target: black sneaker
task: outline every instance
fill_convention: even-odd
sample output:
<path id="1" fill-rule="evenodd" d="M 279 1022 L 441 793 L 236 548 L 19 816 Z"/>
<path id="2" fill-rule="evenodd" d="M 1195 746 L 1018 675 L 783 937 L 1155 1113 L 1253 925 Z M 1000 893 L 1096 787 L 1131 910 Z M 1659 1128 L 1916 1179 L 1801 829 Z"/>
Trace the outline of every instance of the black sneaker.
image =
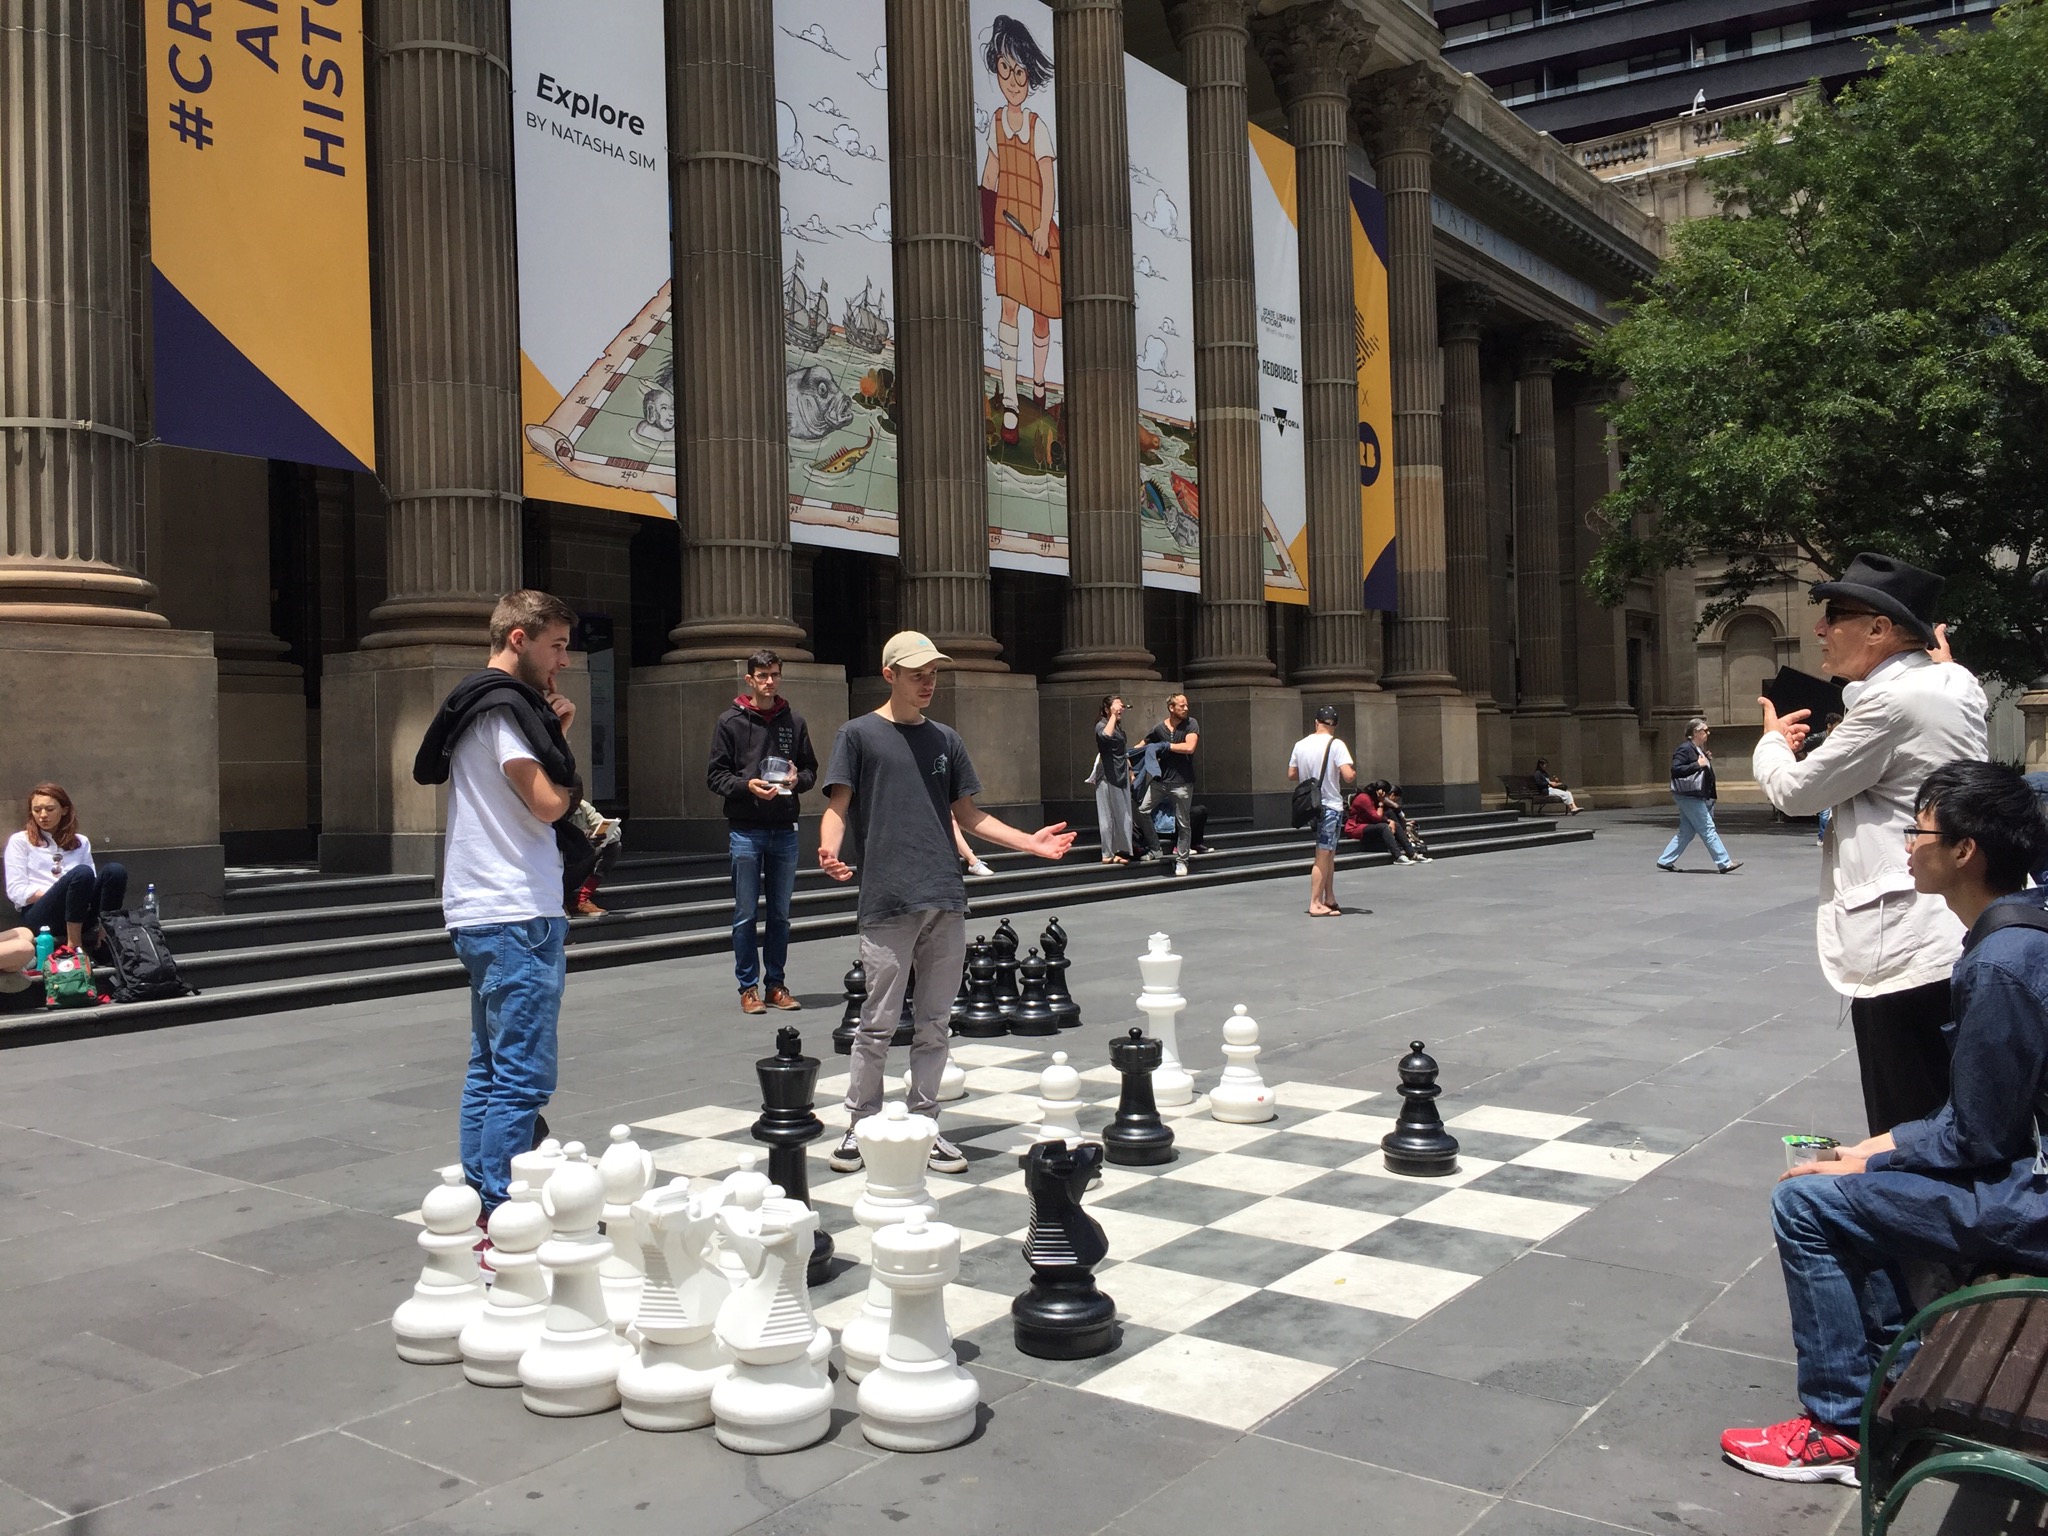
<path id="1" fill-rule="evenodd" d="M 936 1136 L 928 1161 L 929 1171 L 946 1174 L 961 1174 L 968 1170 L 968 1161 L 958 1148 L 941 1136 Z"/>
<path id="2" fill-rule="evenodd" d="M 857 1137 L 850 1129 L 830 1156 L 829 1166 L 836 1171 L 849 1173 L 861 1170 L 864 1164 Z"/>

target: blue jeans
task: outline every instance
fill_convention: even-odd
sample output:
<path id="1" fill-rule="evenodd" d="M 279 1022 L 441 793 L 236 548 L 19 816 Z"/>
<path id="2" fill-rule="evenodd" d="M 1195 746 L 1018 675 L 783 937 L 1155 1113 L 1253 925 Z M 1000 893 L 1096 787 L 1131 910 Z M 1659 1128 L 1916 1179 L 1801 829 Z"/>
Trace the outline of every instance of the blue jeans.
<path id="1" fill-rule="evenodd" d="M 736 983 L 740 990 L 763 985 L 770 987 L 783 986 L 790 929 L 790 913 L 798 854 L 798 835 L 796 827 L 732 827 L 728 830 L 735 909 L 732 930 Z M 757 943 L 755 913 L 764 894 L 767 902 L 765 957 Z"/>
<path id="2" fill-rule="evenodd" d="M 48 925 L 60 944 L 67 942 L 64 933 L 66 923 L 79 923 L 88 935 L 99 923 L 101 912 L 123 908 L 128 877 L 125 867 L 112 861 L 95 870 L 80 865 L 66 872 L 21 912 L 22 923 L 34 933 Z"/>
<path id="3" fill-rule="evenodd" d="M 1910 1254 L 1901 1251 L 1900 1233 L 1881 1230 L 1853 1203 L 1850 1187 L 1856 1176 L 1809 1175 L 1776 1184 L 1772 1198 L 1772 1222 L 1785 1280 L 1797 1360 L 1797 1387 L 1803 1405 L 1816 1424 L 1856 1432 L 1873 1369 L 1904 1323 L 1907 1286 L 1896 1264 Z"/>
<path id="4" fill-rule="evenodd" d="M 1726 868 L 1732 861 L 1716 830 L 1713 815 L 1714 802 L 1697 797 L 1673 794 L 1680 815 L 1680 827 L 1656 862 L 1665 867 L 1671 867 L 1694 837 L 1698 837 L 1712 857 L 1717 868 Z"/>
<path id="5" fill-rule="evenodd" d="M 471 979 L 472 1046 L 460 1111 L 460 1151 L 465 1175 L 481 1196 L 486 1216 L 507 1198 L 510 1158 L 532 1147 L 536 1116 L 553 1094 L 557 1081 L 557 1023 L 566 981 L 566 917 L 454 929 L 450 937 Z"/>

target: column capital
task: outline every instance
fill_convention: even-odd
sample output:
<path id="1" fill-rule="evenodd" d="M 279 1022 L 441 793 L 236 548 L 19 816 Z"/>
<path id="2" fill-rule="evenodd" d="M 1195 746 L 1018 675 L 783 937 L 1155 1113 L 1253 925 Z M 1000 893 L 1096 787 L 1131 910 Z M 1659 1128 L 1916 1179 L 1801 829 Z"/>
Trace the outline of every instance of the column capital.
<path id="1" fill-rule="evenodd" d="M 1454 341 L 1477 342 L 1487 324 L 1501 307 L 1501 296 L 1493 289 L 1481 283 L 1447 283 L 1439 291 L 1441 337 L 1446 343 Z"/>
<path id="2" fill-rule="evenodd" d="M 1303 98 L 1322 96 L 1346 98 L 1371 56 L 1378 28 L 1362 11 L 1358 0 L 1313 0 L 1259 18 L 1251 24 L 1253 39 L 1272 76 L 1283 106 L 1290 109 Z"/>
<path id="3" fill-rule="evenodd" d="M 1219 30 L 1247 33 L 1251 15 L 1256 7 L 1257 0 L 1165 0 L 1165 17 L 1177 45 L 1185 48 L 1189 38 L 1197 34 Z"/>
<path id="4" fill-rule="evenodd" d="M 1457 95 L 1459 83 L 1431 64 L 1419 62 L 1372 74 L 1354 83 L 1351 93 L 1354 121 L 1368 150 L 1375 158 L 1388 154 L 1427 153 L 1433 149 L 1436 136 Z"/>
<path id="5" fill-rule="evenodd" d="M 1558 359 L 1574 347 L 1576 339 L 1562 327 L 1546 323 L 1539 323 L 1526 328 L 1519 333 L 1516 340 L 1517 374 L 1522 377 L 1553 374 Z"/>

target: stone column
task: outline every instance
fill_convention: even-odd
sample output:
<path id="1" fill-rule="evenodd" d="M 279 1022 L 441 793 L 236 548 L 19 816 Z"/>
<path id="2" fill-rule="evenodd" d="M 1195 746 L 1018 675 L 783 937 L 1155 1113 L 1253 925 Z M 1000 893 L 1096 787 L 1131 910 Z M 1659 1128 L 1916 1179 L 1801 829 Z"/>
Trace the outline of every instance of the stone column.
<path id="1" fill-rule="evenodd" d="M 498 596 L 521 585 L 519 382 L 512 191 L 509 23 L 504 0 L 373 0 L 366 13 L 377 160 L 375 231 L 382 335 L 380 469 L 387 502 L 387 592 L 358 651 L 328 661 L 322 689 L 322 865 L 332 870 L 434 873 L 438 867 L 446 792 L 413 784 L 409 769 L 416 745 L 450 686 L 485 660 L 488 617 Z M 581 669 L 568 686 L 582 696 Z"/>
<path id="2" fill-rule="evenodd" d="M 740 688 L 744 656 L 765 646 L 782 656 L 785 691 L 805 717 L 821 754 L 847 710 L 844 669 L 814 663 L 792 609 L 773 7 L 770 0 L 669 0 L 671 185 L 673 217 L 682 617 L 659 664 L 631 669 L 623 728 L 636 847 L 709 850 L 724 846 L 723 806 L 704 784 L 703 759 L 716 719 Z"/>
<path id="3" fill-rule="evenodd" d="M 1534 326 L 1521 335 L 1517 356 L 1515 466 L 1516 475 L 1515 550 L 1519 695 L 1516 706 L 1515 748 L 1517 760 L 1543 754 L 1563 777 L 1568 714 L 1563 696 L 1560 611 L 1558 582 L 1557 485 L 1553 392 L 1554 365 L 1569 338 L 1552 326 Z"/>
<path id="4" fill-rule="evenodd" d="M 891 89 L 888 95 L 899 424 L 898 513 L 902 626 L 928 634 L 953 660 L 944 670 L 931 712 L 962 731 L 984 784 L 982 803 L 1010 819 L 1035 820 L 1041 811 L 1036 680 L 1008 672 L 991 631 L 988 574 L 987 474 L 984 407 L 989 385 L 983 363 L 978 144 L 973 123 L 973 26 L 968 0 L 887 0 L 886 31 Z M 878 679 L 855 689 L 854 708 L 876 701 Z"/>
<path id="5" fill-rule="evenodd" d="M 1084 782 L 1087 743 L 1102 695 L 1157 693 L 1158 672 L 1145 644 L 1141 530 L 1138 509 L 1138 400 L 1122 0 L 1054 0 L 1059 212 L 1063 267 L 1067 518 L 1071 582 L 1065 610 L 1064 646 L 1039 694 L 1041 790 L 1050 816 L 1088 823 L 1093 794 Z"/>
<path id="6" fill-rule="evenodd" d="M 1618 452 L 1604 410 L 1617 393 L 1611 384 L 1595 383 L 1581 389 L 1569 410 L 1573 442 L 1572 500 L 1564 520 L 1571 528 L 1573 543 L 1569 559 L 1560 551 L 1575 619 L 1580 760 L 1575 770 L 1589 787 L 1638 787 L 1659 777 L 1645 753 L 1642 726 L 1628 695 L 1628 623 L 1625 605 L 1603 607 L 1578 579 L 1597 551 L 1600 536 L 1592 524 L 1593 511 L 1618 482 Z M 1619 803 L 1612 794 L 1596 797 L 1596 804 Z"/>
<path id="7" fill-rule="evenodd" d="M 218 910 L 221 891 L 216 666 L 209 634 L 177 630 L 148 607 L 157 592 L 138 572 L 138 438 L 147 435 L 135 372 L 136 282 L 130 149 L 131 42 L 140 35 L 124 8 L 91 0 L 47 0 L 0 9 L 0 75 L 9 92 L 0 143 L 0 499 L 0 717 L 10 722 L 11 749 L 0 754 L 0 804 L 21 805 L 37 779 L 67 781 L 100 854 L 128 864 L 138 886 L 155 881 L 171 911 Z M 88 700 L 105 728 L 35 731 L 31 725 L 63 699 Z"/>
<path id="8" fill-rule="evenodd" d="M 2037 679 L 2019 697 L 2017 703 L 2024 720 L 2024 759 L 2027 772 L 2048 770 L 2048 690 L 2040 686 L 2042 679 Z"/>
<path id="9" fill-rule="evenodd" d="M 1492 688 L 1486 449 L 1480 354 L 1481 336 L 1496 299 L 1489 290 L 1462 284 L 1446 296 L 1441 334 L 1445 376 L 1443 431 L 1450 667 L 1461 688 L 1484 709 L 1494 707 Z"/>
<path id="10" fill-rule="evenodd" d="M 1200 537 L 1201 581 L 1193 657 L 1185 672 L 1202 737 L 1197 767 L 1201 795 L 1216 817 L 1251 817 L 1258 826 L 1284 824 L 1288 786 L 1273 744 L 1299 733 L 1300 694 L 1282 689 L 1267 651 L 1263 574 L 1257 308 L 1251 215 L 1246 70 L 1252 0 L 1168 0 L 1165 16 L 1183 55 L 1188 119 L 1198 465 L 1202 507 Z"/>

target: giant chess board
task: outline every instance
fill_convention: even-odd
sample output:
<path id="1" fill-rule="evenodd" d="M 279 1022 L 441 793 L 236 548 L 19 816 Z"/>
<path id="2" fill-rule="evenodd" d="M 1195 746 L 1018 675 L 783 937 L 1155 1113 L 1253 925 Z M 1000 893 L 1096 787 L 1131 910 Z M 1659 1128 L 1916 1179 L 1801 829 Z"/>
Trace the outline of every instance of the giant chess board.
<path id="1" fill-rule="evenodd" d="M 1175 1131 L 1177 1160 L 1154 1169 L 1108 1166 L 1084 1205 L 1105 1228 L 1111 1250 L 1097 1277 L 1117 1305 L 1123 1336 L 1113 1353 L 1082 1361 L 1042 1361 L 1015 1350 L 1008 1308 L 1031 1276 L 1019 1249 L 1030 1211 L 1018 1157 L 1038 1117 L 1037 1087 L 1050 1053 L 1001 1043 L 955 1040 L 953 1058 L 966 1069 L 967 1098 L 940 1105 L 939 1126 L 971 1159 L 966 1175 L 928 1177 L 939 1217 L 963 1232 L 962 1272 L 945 1296 L 961 1359 L 1233 1428 L 1247 1429 L 1689 1146 L 1691 1137 L 1564 1115 L 1447 1100 L 1442 1107 L 1463 1151 L 1455 1174 L 1430 1180 L 1389 1174 L 1377 1149 L 1399 1106 L 1395 1095 L 1279 1079 L 1277 1119 L 1259 1126 L 1215 1122 L 1201 1093 L 1218 1071 L 1198 1072 L 1194 1103 L 1162 1110 Z M 868 1278 L 868 1233 L 851 1218 L 866 1175 L 834 1173 L 825 1161 L 846 1125 L 844 1074 L 820 1079 L 817 1110 L 829 1133 L 811 1145 L 812 1201 L 837 1248 L 833 1277 L 811 1293 L 820 1321 L 837 1330 L 859 1311 Z M 712 1181 L 734 1170 L 744 1152 L 765 1152 L 748 1134 L 759 1108 L 710 1105 L 635 1123 L 635 1137 L 665 1173 Z M 1119 1076 L 1103 1064 L 1083 1071 L 1083 1131 L 1098 1132 L 1112 1117 Z M 557 1128 L 565 1140 L 579 1129 L 596 1152 L 604 1127 Z M 889 1084 L 895 1089 L 907 1052 L 893 1051 Z M 1081 1045 L 1072 1033 L 1046 1044 Z"/>

